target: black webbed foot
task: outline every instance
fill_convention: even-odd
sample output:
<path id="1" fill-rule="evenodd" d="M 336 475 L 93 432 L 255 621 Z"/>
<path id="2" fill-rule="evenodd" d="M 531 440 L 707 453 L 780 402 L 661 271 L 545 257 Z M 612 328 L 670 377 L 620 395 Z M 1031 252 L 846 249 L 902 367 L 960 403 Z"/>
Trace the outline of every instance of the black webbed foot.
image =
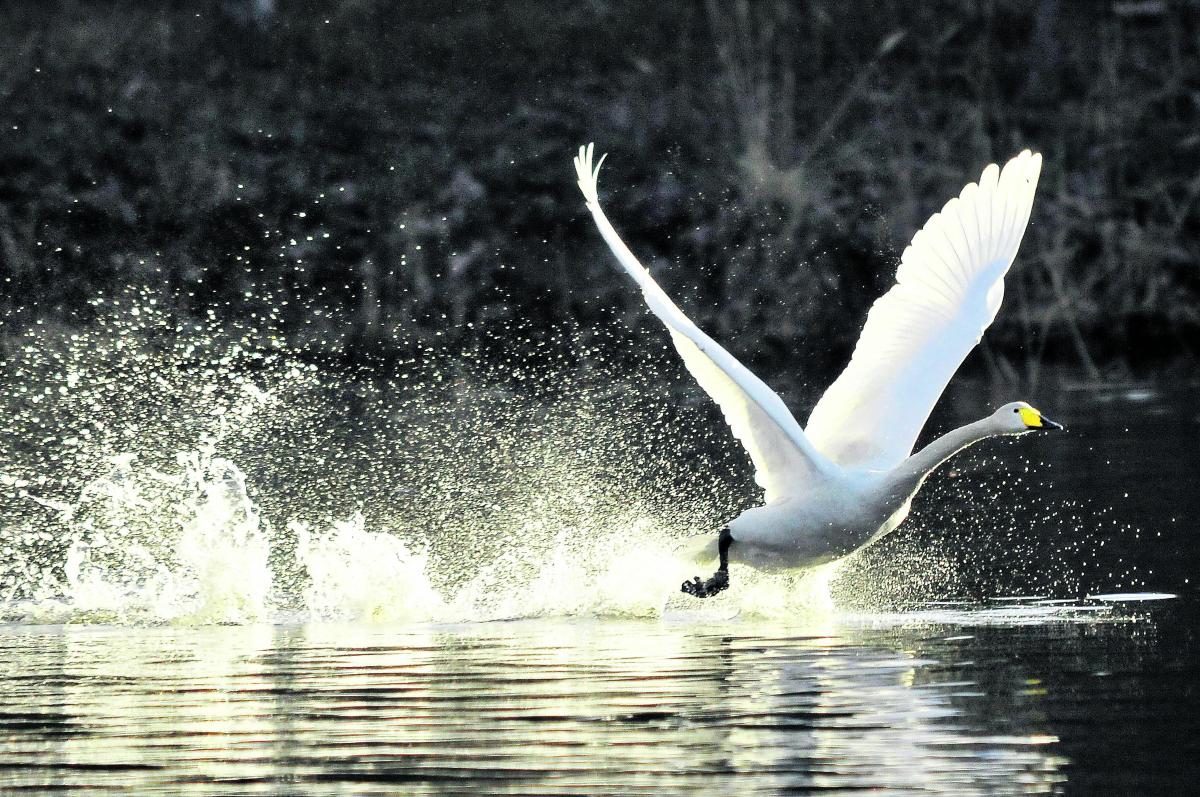
<path id="1" fill-rule="evenodd" d="M 712 577 L 702 582 L 698 576 L 689 581 L 685 581 L 681 586 L 681 591 L 698 598 L 707 598 L 726 590 L 729 586 L 729 577 L 728 570 L 729 562 L 728 551 L 734 540 L 728 527 L 721 529 L 718 539 L 719 567 Z"/>
<path id="2" fill-rule="evenodd" d="M 722 569 L 717 571 L 711 578 L 702 582 L 699 576 L 692 580 L 683 582 L 680 591 L 698 598 L 705 598 L 713 596 L 729 588 L 729 578 L 727 570 Z"/>

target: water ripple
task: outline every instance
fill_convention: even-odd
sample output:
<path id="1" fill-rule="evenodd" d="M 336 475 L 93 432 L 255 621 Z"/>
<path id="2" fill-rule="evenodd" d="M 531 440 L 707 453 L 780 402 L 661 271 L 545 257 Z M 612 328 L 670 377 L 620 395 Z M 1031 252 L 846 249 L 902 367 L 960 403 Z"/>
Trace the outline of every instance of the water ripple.
<path id="1" fill-rule="evenodd" d="M 1117 729 L 1096 706 L 1125 707 L 1135 718 L 1153 709 L 1143 682 L 1107 673 L 1141 671 L 1154 656 L 1150 622 L 995 625 L 989 620 L 974 628 L 935 623 L 847 625 L 810 634 L 755 624 L 686 627 L 651 622 L 535 621 L 479 625 L 376 628 L 350 626 L 191 628 L 6 627 L 0 660 L 0 788 L 16 793 L 69 789 L 150 793 L 605 794 L 876 792 L 938 794 L 1058 793 L 1072 775 L 1073 752 Z"/>

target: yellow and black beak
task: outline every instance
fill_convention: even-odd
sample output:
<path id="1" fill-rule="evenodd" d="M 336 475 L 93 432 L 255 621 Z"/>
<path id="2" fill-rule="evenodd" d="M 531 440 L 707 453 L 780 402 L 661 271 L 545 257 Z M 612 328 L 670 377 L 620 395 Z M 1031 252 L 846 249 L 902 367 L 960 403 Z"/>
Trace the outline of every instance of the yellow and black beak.
<path id="1" fill-rule="evenodd" d="M 1021 417 L 1025 424 L 1027 429 L 1031 431 L 1038 430 L 1064 430 L 1064 426 L 1042 415 L 1038 410 L 1028 407 L 1020 408 Z"/>
<path id="2" fill-rule="evenodd" d="M 1041 428 L 1047 430 L 1055 430 L 1062 431 L 1066 428 L 1061 424 L 1043 416 L 1041 416 Z"/>

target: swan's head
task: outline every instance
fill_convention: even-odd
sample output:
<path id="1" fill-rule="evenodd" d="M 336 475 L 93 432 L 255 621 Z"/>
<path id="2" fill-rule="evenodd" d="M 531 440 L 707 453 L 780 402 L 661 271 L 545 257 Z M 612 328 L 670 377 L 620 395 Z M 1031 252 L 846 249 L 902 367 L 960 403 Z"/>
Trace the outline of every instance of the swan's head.
<path id="1" fill-rule="evenodd" d="M 1027 403 L 1018 401 L 1006 404 L 999 408 L 991 417 L 1000 434 L 1020 434 L 1035 431 L 1063 430 L 1062 425 L 1047 418 L 1038 410 Z"/>

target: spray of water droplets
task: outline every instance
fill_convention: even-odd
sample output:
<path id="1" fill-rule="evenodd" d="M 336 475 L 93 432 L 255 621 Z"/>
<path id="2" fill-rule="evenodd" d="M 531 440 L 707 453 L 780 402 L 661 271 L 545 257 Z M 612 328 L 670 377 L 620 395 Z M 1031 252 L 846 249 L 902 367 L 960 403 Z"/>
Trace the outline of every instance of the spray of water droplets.
<path id="1" fill-rule="evenodd" d="M 721 525 L 756 497 L 747 463 L 713 408 L 689 383 L 669 353 L 641 354 L 614 340 L 587 343 L 568 329 L 548 344 L 511 329 L 501 333 L 513 345 L 493 354 L 420 348 L 384 367 L 347 366 L 290 349 L 269 325 L 180 320 L 142 292 L 95 301 L 95 319 L 69 329 L 34 323 L 6 329 L 2 380 L 8 419 L 0 476 L 0 614 L 19 621 L 235 623 L 289 620 L 372 621 L 470 621 L 552 615 L 659 616 L 672 606 L 687 611 L 677 585 L 694 572 L 672 554 L 681 539 Z M 832 610 L 831 593 L 849 606 L 887 605 L 954 591 L 962 559 L 898 536 L 841 565 L 789 578 L 736 571 L 741 589 L 712 603 L 715 613 L 785 616 Z M 663 383 L 683 386 L 683 396 L 665 396 Z"/>

